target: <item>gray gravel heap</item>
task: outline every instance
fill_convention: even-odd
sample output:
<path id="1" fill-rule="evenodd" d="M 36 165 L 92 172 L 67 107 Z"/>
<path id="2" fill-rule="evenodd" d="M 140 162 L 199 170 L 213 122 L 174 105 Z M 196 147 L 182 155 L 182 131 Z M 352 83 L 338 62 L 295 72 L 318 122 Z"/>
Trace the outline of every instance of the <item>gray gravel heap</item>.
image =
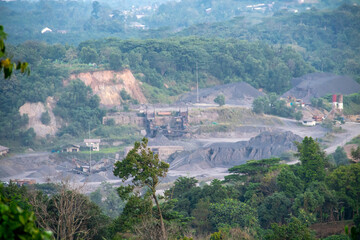
<path id="1" fill-rule="evenodd" d="M 281 96 L 287 98 L 289 95 L 298 99 L 302 99 L 304 102 L 309 104 L 312 98 L 317 98 L 322 97 L 328 94 L 342 94 L 346 95 L 359 92 L 360 90 L 360 84 L 355 81 L 350 77 L 346 76 L 341 76 L 330 73 L 311 73 L 303 76 L 299 78 L 293 78 L 292 83 L 293 88 L 288 91 Z"/>

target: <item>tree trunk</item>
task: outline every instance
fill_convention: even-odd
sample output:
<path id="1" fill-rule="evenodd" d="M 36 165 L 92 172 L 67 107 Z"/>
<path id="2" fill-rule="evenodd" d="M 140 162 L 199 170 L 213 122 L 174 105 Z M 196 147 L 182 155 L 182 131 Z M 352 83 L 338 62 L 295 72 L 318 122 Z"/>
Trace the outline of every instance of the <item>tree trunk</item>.
<path id="1" fill-rule="evenodd" d="M 157 208 L 159 212 L 161 227 L 163 238 L 163 240 L 166 240 L 167 239 L 166 232 L 163 220 L 162 214 L 160 208 L 155 192 L 153 192 L 153 197 L 157 206 Z"/>

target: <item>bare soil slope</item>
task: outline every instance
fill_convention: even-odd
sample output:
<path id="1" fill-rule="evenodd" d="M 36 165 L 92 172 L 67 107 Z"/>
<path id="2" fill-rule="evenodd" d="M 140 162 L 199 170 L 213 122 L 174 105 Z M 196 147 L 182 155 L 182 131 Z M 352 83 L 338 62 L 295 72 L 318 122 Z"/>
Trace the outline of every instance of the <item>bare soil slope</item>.
<path id="1" fill-rule="evenodd" d="M 55 106 L 56 102 L 55 101 L 52 97 L 48 97 L 45 104 L 41 102 L 33 103 L 26 103 L 22 106 L 20 107 L 19 111 L 21 115 L 27 114 L 29 118 L 29 120 L 28 124 L 26 128 L 33 128 L 38 138 L 39 137 L 46 137 L 47 134 L 51 135 L 55 135 L 60 126 L 59 122 L 58 121 L 55 117 L 52 111 L 52 110 Z M 51 119 L 49 124 L 47 125 L 42 124 L 41 119 L 41 117 L 42 113 L 46 112 L 47 110 Z"/>
<path id="2" fill-rule="evenodd" d="M 99 102 L 103 105 L 108 106 L 113 106 L 121 104 L 122 98 L 121 100 L 120 92 L 123 88 L 134 99 L 138 100 L 140 104 L 141 103 L 147 103 L 147 100 L 144 95 L 140 87 L 141 83 L 135 79 L 131 71 L 126 69 L 120 72 L 110 71 L 101 71 L 89 72 L 74 74 L 70 75 L 70 80 L 79 79 L 92 88 L 93 92 L 99 96 L 101 101 Z M 64 82 L 65 85 L 69 83 L 69 80 Z"/>

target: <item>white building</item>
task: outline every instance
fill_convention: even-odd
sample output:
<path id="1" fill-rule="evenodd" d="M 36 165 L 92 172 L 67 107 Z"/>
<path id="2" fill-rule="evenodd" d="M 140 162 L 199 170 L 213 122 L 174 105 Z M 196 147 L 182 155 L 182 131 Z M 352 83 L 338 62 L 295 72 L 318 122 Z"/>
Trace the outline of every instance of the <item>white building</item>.
<path id="1" fill-rule="evenodd" d="M 316 125 L 316 121 L 311 119 L 312 120 L 305 120 L 301 123 L 305 126 L 315 126 Z"/>
<path id="2" fill-rule="evenodd" d="M 84 143 L 85 143 L 87 147 L 91 147 L 92 151 L 98 151 L 100 150 L 99 147 L 101 140 L 99 139 L 84 139 Z"/>

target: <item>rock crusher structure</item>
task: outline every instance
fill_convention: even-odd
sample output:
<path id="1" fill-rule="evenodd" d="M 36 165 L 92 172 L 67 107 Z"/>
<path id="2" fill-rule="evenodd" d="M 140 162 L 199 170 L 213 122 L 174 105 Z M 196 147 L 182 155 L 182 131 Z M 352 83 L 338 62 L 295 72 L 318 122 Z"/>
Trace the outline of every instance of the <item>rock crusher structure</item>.
<path id="1" fill-rule="evenodd" d="M 145 112 L 146 127 L 147 137 L 151 137 L 151 138 L 155 137 L 159 134 L 163 135 L 170 139 L 175 139 L 183 136 L 188 133 L 189 118 L 188 109 L 185 111 L 180 110 L 175 112 L 171 111 L 159 111 L 157 112 L 155 108 L 154 111 L 148 112 L 150 111 Z"/>

